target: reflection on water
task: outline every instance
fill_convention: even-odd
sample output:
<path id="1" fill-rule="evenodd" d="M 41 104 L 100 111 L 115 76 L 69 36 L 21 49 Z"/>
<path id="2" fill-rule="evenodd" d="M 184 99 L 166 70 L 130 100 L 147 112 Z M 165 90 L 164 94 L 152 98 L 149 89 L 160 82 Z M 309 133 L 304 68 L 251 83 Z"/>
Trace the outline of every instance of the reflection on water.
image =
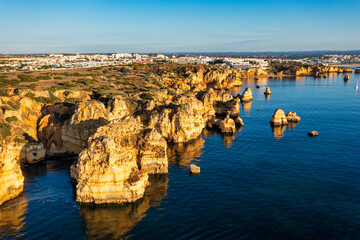
<path id="1" fill-rule="evenodd" d="M 251 109 L 252 103 L 252 101 L 248 102 L 243 102 L 241 103 L 242 105 L 243 110 L 245 114 L 249 114 Z"/>
<path id="2" fill-rule="evenodd" d="M 3 204 L 0 208 L 0 237 L 7 237 L 11 238 L 18 237 L 22 236 L 21 231 L 25 223 L 25 215 L 27 211 L 28 206 L 27 201 L 23 193 L 16 198 Z"/>
<path id="3" fill-rule="evenodd" d="M 172 144 L 168 146 L 168 152 L 169 164 L 172 164 L 178 166 L 185 166 L 189 165 L 189 163 L 200 158 L 203 152 L 204 144 L 205 143 L 204 139 L 200 136 L 199 137 L 195 139 L 185 143 L 182 143 Z"/>
<path id="4" fill-rule="evenodd" d="M 272 128 L 273 136 L 277 139 L 279 139 L 283 137 L 284 135 L 284 133 L 286 129 L 286 125 L 281 125 L 279 126 L 272 126 Z"/>
<path id="5" fill-rule="evenodd" d="M 267 94 L 263 94 L 265 95 L 265 100 L 268 101 L 269 101 L 271 95 Z"/>
<path id="6" fill-rule="evenodd" d="M 279 139 L 283 137 L 284 135 L 285 130 L 288 129 L 293 129 L 300 123 L 298 122 L 288 122 L 288 124 L 287 125 L 275 126 L 271 126 L 274 138 Z"/>
<path id="7" fill-rule="evenodd" d="M 214 135 L 220 135 L 223 141 L 225 147 L 228 148 L 232 146 L 235 139 L 237 133 L 241 132 L 243 126 L 239 127 L 236 127 L 236 132 L 233 134 L 226 133 L 222 133 L 217 130 L 208 129 L 206 128 L 204 129 L 202 134 L 205 138 Z"/>
<path id="8" fill-rule="evenodd" d="M 79 210 L 84 226 L 85 226 L 87 235 L 97 239 L 118 239 L 130 236 L 125 235 L 139 222 L 146 216 L 147 210 L 151 207 L 155 207 L 159 205 L 161 200 L 165 198 L 167 194 L 168 184 L 168 175 L 151 175 L 149 178 L 150 184 L 146 189 L 144 197 L 136 202 L 122 205 L 98 206 L 80 205 Z"/>

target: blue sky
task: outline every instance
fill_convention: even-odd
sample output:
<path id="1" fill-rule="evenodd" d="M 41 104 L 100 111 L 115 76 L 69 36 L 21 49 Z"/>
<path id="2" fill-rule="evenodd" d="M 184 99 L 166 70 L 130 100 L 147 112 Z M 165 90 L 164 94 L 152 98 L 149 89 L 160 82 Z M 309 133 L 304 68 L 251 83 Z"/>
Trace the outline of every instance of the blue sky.
<path id="1" fill-rule="evenodd" d="M 246 1 L 213 0 L 185 1 L 164 1 L 158 0 L 150 1 L 82 0 L 63 1 L 43 0 L 0 0 L 0 53 L 98 52 L 184 52 L 192 51 L 201 52 L 246 51 L 292 51 L 315 50 L 347 50 L 360 49 L 360 0 L 347 0 L 339 1 L 327 0 L 299 1 L 295 0 L 267 1 L 250 0 Z"/>

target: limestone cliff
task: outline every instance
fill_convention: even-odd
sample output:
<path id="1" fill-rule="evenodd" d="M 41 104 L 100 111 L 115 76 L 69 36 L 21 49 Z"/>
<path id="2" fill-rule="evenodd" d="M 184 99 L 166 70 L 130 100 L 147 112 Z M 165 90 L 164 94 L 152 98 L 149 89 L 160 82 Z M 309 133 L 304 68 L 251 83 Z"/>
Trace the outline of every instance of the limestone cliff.
<path id="1" fill-rule="evenodd" d="M 147 131 L 143 124 L 132 117 L 126 117 L 122 119 L 117 119 L 112 121 L 106 125 L 98 128 L 95 134 L 89 138 L 86 148 L 80 154 L 77 162 L 71 166 L 71 177 L 77 181 L 77 201 L 91 203 L 116 203 L 131 202 L 135 201 L 143 196 L 145 188 L 148 183 L 148 176 L 145 170 L 152 173 L 167 172 L 167 156 L 166 143 L 156 131 L 149 129 Z"/>
<path id="2" fill-rule="evenodd" d="M 11 199 L 19 195 L 23 191 L 23 186 L 24 178 L 21 171 L 19 162 L 20 160 L 20 153 L 23 145 L 20 144 L 16 145 L 4 145 L 4 142 L 0 147 L 0 205 L 6 201 Z"/>

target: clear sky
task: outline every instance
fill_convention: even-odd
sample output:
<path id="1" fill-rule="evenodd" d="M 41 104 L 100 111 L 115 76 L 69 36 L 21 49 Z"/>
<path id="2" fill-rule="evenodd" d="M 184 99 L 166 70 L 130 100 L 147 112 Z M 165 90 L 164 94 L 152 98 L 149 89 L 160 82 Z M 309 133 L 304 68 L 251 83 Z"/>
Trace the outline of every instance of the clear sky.
<path id="1" fill-rule="evenodd" d="M 349 50 L 360 49 L 360 0 L 345 0 L 341 1 L 325 0 L 307 0 L 301 1 L 293 0 L 265 1 L 251 0 L 244 1 L 216 0 L 181 1 L 161 0 L 147 1 L 127 0 L 129 1 L 112 0 L 0 0 L 0 53 L 101 52 L 175 52 L 194 51 L 198 52 L 249 51 L 286 51 L 319 50 Z"/>

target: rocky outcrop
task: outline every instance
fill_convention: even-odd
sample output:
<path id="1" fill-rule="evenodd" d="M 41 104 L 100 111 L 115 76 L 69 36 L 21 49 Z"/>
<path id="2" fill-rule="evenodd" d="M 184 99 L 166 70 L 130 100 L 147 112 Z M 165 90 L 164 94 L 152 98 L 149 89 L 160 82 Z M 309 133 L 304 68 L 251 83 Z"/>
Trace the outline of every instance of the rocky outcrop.
<path id="1" fill-rule="evenodd" d="M 271 124 L 271 125 L 275 126 L 284 125 L 288 124 L 288 121 L 283 110 L 279 109 L 276 109 L 273 114 L 270 122 Z"/>
<path id="2" fill-rule="evenodd" d="M 152 129 L 146 129 L 143 124 L 132 117 L 126 117 L 122 119 L 117 119 L 112 121 L 106 125 L 98 128 L 95 134 L 89 138 L 86 148 L 80 154 L 77 162 L 71 166 L 71 177 L 77 181 L 77 201 L 88 203 L 116 203 L 133 202 L 142 197 L 145 189 L 148 183 L 148 176 L 146 172 L 155 173 L 160 173 L 167 172 L 167 146 L 165 141 L 161 137 L 159 133 Z"/>
<path id="3" fill-rule="evenodd" d="M 232 134 L 236 132 L 235 121 L 232 119 L 231 119 L 229 115 L 224 119 L 225 120 L 220 121 L 219 127 L 222 133 L 228 133 Z"/>
<path id="4" fill-rule="evenodd" d="M 76 104 L 74 113 L 70 119 L 66 122 L 62 128 L 61 133 L 61 139 L 63 143 L 63 147 L 69 151 L 77 154 L 81 152 L 81 151 L 86 144 L 88 138 L 96 132 L 97 128 L 104 125 L 108 123 L 109 115 L 105 108 L 104 104 L 98 101 L 93 100 L 91 101 L 81 102 Z"/>
<path id="5" fill-rule="evenodd" d="M 311 137 L 316 136 L 317 136 L 320 134 L 316 131 L 310 131 L 309 133 L 308 131 L 308 136 L 313 136 Z"/>
<path id="6" fill-rule="evenodd" d="M 300 122 L 300 117 L 295 114 L 297 113 L 289 111 L 286 115 L 286 118 L 288 122 Z"/>
<path id="7" fill-rule="evenodd" d="M 130 111 L 124 99 L 120 96 L 116 96 L 112 98 L 111 98 L 108 103 L 107 106 L 107 110 L 109 114 L 109 120 L 118 118 L 122 118 L 129 115 L 130 113 Z"/>
<path id="8" fill-rule="evenodd" d="M 153 174 L 161 174 L 168 173 L 167 145 L 167 143 L 160 133 L 154 129 L 146 129 L 143 135 L 138 142 L 139 151 L 138 158 L 138 162 L 141 169 L 148 173 Z"/>
<path id="9" fill-rule="evenodd" d="M 269 87 L 267 86 L 265 91 L 264 94 L 267 95 L 271 95 L 271 91 Z"/>
<path id="10" fill-rule="evenodd" d="M 20 163 L 20 153 L 23 146 L 18 144 L 16 145 L 12 145 L 3 143 L 0 147 L 0 205 L 5 202 L 19 195 L 23 191 L 23 186 L 24 178 L 21 171 L 19 161 Z"/>
<path id="11" fill-rule="evenodd" d="M 42 143 L 40 142 L 31 142 L 27 144 L 26 144 L 24 148 L 25 148 L 25 154 L 27 163 L 32 164 L 37 163 L 45 159 L 45 149 Z"/>
<path id="12" fill-rule="evenodd" d="M 165 108 L 158 111 L 154 111 L 151 116 L 148 125 L 149 128 L 154 128 L 168 141 L 176 143 L 181 142 L 186 142 L 199 136 L 205 126 L 205 121 L 202 115 L 197 111 L 189 108 L 183 107 L 177 107 L 173 109 Z"/>
<path id="13" fill-rule="evenodd" d="M 244 102 L 249 102 L 253 100 L 252 92 L 250 88 L 246 88 L 241 96 L 241 101 Z"/>
<path id="14" fill-rule="evenodd" d="M 196 175 L 200 174 L 200 167 L 196 166 L 195 164 L 191 164 L 189 168 L 190 172 L 190 174 Z"/>

